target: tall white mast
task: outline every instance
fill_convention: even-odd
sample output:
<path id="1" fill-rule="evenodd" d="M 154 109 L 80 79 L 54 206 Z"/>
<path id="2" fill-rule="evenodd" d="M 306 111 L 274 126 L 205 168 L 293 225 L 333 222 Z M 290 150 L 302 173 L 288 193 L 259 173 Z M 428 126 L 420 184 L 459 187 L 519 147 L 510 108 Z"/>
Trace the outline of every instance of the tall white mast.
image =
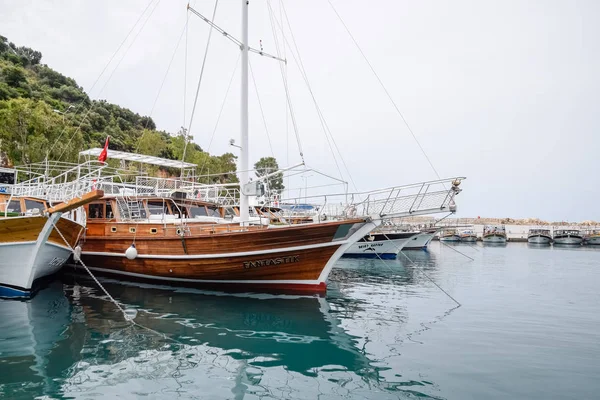
<path id="1" fill-rule="evenodd" d="M 244 187 L 249 181 L 249 152 L 248 137 L 249 133 L 248 122 L 248 6 L 249 0 L 242 0 L 242 28 L 241 49 L 242 53 L 241 58 L 241 138 L 240 171 L 240 220 L 242 224 L 247 224 L 249 220 L 249 204 L 248 197 L 244 192 Z"/>

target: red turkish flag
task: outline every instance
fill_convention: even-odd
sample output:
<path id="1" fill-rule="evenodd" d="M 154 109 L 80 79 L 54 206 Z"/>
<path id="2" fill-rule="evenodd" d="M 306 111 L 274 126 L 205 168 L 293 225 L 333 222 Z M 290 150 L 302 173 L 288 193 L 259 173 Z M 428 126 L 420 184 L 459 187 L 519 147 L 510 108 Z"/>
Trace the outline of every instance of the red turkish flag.
<path id="1" fill-rule="evenodd" d="M 108 154 L 107 155 L 108 149 L 110 136 L 107 136 L 107 138 L 103 149 L 99 155 L 98 157 L 98 161 L 104 163 L 105 163 L 107 158 Z"/>

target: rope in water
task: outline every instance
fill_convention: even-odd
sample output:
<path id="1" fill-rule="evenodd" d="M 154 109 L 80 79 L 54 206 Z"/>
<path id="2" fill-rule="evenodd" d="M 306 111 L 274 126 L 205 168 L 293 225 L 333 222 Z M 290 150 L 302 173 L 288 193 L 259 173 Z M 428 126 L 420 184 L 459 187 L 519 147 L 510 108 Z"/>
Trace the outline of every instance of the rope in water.
<path id="1" fill-rule="evenodd" d="M 121 304 L 114 299 L 103 285 L 99 281 L 90 270 L 85 263 L 81 260 L 80 255 L 76 254 L 76 251 L 66 239 L 53 220 L 53 227 L 73 254 L 75 262 L 79 262 L 94 281 L 103 292 L 118 309 L 122 314 L 125 320 L 131 324 L 155 334 L 165 339 L 181 345 L 185 345 L 185 343 L 179 341 L 153 329 L 145 326 L 135 321 L 135 315 L 128 314 L 126 310 L 121 307 Z"/>
<path id="2" fill-rule="evenodd" d="M 106 295 L 115 305 L 121 312 L 127 321 L 132 321 L 131 317 L 129 316 L 121 306 L 110 294 L 102 285 L 92 273 L 82 260 L 81 261 L 80 255 L 76 254 L 75 249 L 71 245 L 66 239 L 62 233 L 56 225 L 54 221 L 52 221 L 53 226 L 56 231 L 63 240 L 67 247 L 70 249 L 74 256 L 74 260 L 80 263 L 95 282 Z"/>
<path id="3" fill-rule="evenodd" d="M 401 251 L 402 249 L 393 242 L 387 235 L 388 234 L 383 233 L 384 237 L 393 244 L 400 253 L 410 262 L 412 267 L 416 269 L 420 272 L 433 284 L 441 291 L 452 300 L 459 306 L 462 304 L 452 296 L 438 284 L 426 273 L 411 259 L 405 254 Z M 380 256 L 376 253 L 379 258 L 383 261 Z"/>

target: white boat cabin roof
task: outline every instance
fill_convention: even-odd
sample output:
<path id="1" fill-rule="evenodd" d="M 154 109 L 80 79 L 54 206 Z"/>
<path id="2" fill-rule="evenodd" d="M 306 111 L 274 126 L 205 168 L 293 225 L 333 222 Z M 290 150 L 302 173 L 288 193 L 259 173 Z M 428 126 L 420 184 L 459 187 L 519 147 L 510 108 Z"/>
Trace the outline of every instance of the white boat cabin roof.
<path id="1" fill-rule="evenodd" d="M 184 162 L 177 160 L 171 160 L 153 156 L 118 151 L 109 149 L 107 153 L 107 159 L 115 159 L 136 162 L 165 167 L 169 167 L 181 169 L 188 168 L 196 168 L 195 164 Z M 101 148 L 92 148 L 79 153 L 79 157 L 98 157 L 103 149 Z"/>

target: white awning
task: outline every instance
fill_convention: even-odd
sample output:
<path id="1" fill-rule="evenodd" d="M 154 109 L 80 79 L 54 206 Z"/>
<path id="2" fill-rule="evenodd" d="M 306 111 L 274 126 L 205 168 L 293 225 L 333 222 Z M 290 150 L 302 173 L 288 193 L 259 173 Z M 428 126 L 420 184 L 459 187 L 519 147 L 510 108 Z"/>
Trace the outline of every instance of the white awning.
<path id="1" fill-rule="evenodd" d="M 165 167 L 177 168 L 181 169 L 188 168 L 197 168 L 195 164 L 175 160 L 171 160 L 147 155 L 118 151 L 108 149 L 108 159 L 115 159 L 136 162 Z M 91 148 L 93 149 L 86 150 L 79 153 L 79 156 L 90 157 L 98 157 L 103 149 L 101 148 Z"/>

